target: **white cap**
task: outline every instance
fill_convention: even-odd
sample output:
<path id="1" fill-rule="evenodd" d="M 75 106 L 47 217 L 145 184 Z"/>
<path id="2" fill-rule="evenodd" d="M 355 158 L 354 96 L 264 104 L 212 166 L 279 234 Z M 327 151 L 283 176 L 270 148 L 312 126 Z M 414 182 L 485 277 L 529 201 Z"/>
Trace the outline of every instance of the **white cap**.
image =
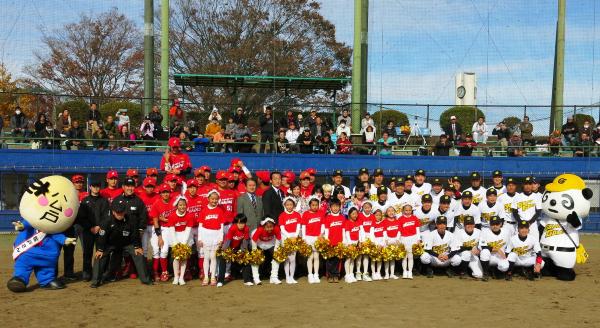
<path id="1" fill-rule="evenodd" d="M 450 117 L 451 121 L 453 119 L 456 119 L 456 115 L 455 117 L 454 115 Z"/>

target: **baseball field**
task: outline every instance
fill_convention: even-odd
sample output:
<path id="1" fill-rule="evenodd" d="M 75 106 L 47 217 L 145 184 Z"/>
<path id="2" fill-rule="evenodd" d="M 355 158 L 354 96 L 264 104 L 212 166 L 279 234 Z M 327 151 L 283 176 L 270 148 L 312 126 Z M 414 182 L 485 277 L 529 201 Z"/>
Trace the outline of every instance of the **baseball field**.
<path id="1" fill-rule="evenodd" d="M 384 282 L 367 282 L 309 285 L 303 277 L 298 285 L 268 285 L 247 287 L 237 280 L 221 288 L 200 286 L 199 280 L 190 281 L 186 286 L 174 286 L 169 283 L 159 283 L 153 286 L 143 286 L 136 280 L 124 280 L 93 289 L 85 282 L 71 282 L 65 290 L 49 291 L 32 288 L 30 292 L 15 294 L 4 287 L 12 272 L 11 246 L 14 235 L 0 235 L 0 242 L 0 308 L 0 320 L 2 327 L 189 327 L 193 326 L 216 327 L 366 327 L 370 326 L 393 327 L 599 327 L 597 311 L 600 306 L 600 235 L 586 235 L 581 238 L 590 256 L 588 262 L 575 268 L 578 274 L 575 282 L 562 282 L 546 276 L 540 281 L 528 281 L 518 277 L 511 282 L 496 280 L 484 282 L 440 276 L 430 279 L 419 276 L 412 280 L 396 280 Z M 76 255 L 76 268 L 81 265 L 79 251 Z"/>

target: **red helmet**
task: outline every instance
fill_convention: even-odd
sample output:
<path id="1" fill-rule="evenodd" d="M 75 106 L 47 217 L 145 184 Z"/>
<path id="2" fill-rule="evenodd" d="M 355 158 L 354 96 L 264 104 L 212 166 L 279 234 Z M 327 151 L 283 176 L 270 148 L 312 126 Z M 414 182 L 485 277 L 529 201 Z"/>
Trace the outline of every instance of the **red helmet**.
<path id="1" fill-rule="evenodd" d="M 107 172 L 107 176 L 106 177 L 107 179 L 118 178 L 118 172 L 115 170 L 111 170 Z"/>
<path id="2" fill-rule="evenodd" d="M 288 179 L 288 183 L 291 182 L 293 182 L 295 180 L 296 176 L 293 172 L 289 171 L 285 171 L 282 175 Z"/>
<path id="3" fill-rule="evenodd" d="M 83 176 L 81 175 L 76 175 L 72 176 L 71 180 L 73 183 L 84 182 L 85 180 Z"/>
<path id="4" fill-rule="evenodd" d="M 317 171 L 315 171 L 317 170 L 313 168 L 309 168 L 305 171 L 308 173 L 312 176 L 315 176 Z"/>
<path id="5" fill-rule="evenodd" d="M 148 168 L 146 171 L 146 176 L 158 175 L 158 170 L 155 168 Z"/>

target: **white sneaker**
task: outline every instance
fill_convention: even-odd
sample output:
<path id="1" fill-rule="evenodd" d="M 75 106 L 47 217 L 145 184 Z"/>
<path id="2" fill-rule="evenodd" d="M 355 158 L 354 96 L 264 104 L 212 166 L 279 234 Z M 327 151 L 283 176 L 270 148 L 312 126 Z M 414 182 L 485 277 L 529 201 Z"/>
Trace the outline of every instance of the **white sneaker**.
<path id="1" fill-rule="evenodd" d="M 262 284 L 263 283 L 259 280 L 254 280 L 254 285 L 258 285 L 257 286 Z"/>
<path id="2" fill-rule="evenodd" d="M 412 271 L 408 271 L 407 274 L 407 278 L 412 280 L 413 279 L 413 275 Z"/>
<path id="3" fill-rule="evenodd" d="M 223 283 L 219 282 L 218 282 L 216 286 L 217 287 L 222 287 L 223 285 Z"/>
<path id="4" fill-rule="evenodd" d="M 396 280 L 400 278 L 394 274 L 392 274 L 391 273 L 390 278 Z"/>
<path id="5" fill-rule="evenodd" d="M 281 280 L 280 280 L 276 277 L 271 277 L 270 279 L 270 283 L 273 284 L 278 285 L 282 283 Z"/>
<path id="6" fill-rule="evenodd" d="M 244 285 L 247 286 L 252 286 L 255 285 L 251 282 L 245 282 Z"/>
<path id="7" fill-rule="evenodd" d="M 186 283 L 184 279 L 180 279 L 179 281 L 179 285 L 181 286 L 186 285 Z"/>
<path id="8" fill-rule="evenodd" d="M 314 283 L 319 283 L 321 282 L 317 272 L 313 275 L 313 279 Z"/>
<path id="9" fill-rule="evenodd" d="M 373 280 L 369 275 L 368 273 L 364 273 L 363 276 L 363 280 L 367 282 L 371 282 Z"/>
<path id="10" fill-rule="evenodd" d="M 298 284 L 298 281 L 292 278 L 291 279 L 291 283 L 294 284 Z"/>
<path id="11" fill-rule="evenodd" d="M 389 275 L 387 272 L 383 278 L 384 280 L 388 280 L 389 279 Z"/>
<path id="12" fill-rule="evenodd" d="M 373 282 L 374 281 L 378 281 L 381 280 L 381 277 L 379 273 L 374 273 L 372 277 Z"/>
<path id="13" fill-rule="evenodd" d="M 356 272 L 355 274 L 355 278 L 353 278 L 357 281 L 361 281 L 362 280 L 362 276 L 360 272 Z"/>
<path id="14" fill-rule="evenodd" d="M 174 285 L 178 285 L 179 283 L 179 282 L 178 278 L 174 277 L 173 280 L 172 284 Z"/>
<path id="15" fill-rule="evenodd" d="M 313 275 L 309 273 L 307 276 L 307 280 L 309 284 L 313 284 Z"/>
<path id="16" fill-rule="evenodd" d="M 407 279 L 408 277 L 408 271 L 403 271 L 402 279 Z"/>
<path id="17" fill-rule="evenodd" d="M 348 283 L 352 283 L 352 282 L 350 277 L 347 273 L 344 278 L 345 282 Z"/>

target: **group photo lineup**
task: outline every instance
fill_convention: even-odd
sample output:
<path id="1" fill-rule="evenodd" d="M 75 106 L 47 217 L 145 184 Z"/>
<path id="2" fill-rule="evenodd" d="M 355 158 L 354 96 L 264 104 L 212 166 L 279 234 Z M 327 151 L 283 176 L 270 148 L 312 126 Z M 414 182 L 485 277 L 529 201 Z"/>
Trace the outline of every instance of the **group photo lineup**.
<path id="1" fill-rule="evenodd" d="M 84 327 L 109 325 L 170 327 L 259 325 L 265 327 L 440 327 L 499 327 L 512 320 L 527 326 L 594 327 L 600 252 L 600 86 L 600 57 L 599 1 L 552 0 L 547 2 L 346 0 L 149 0 L 131 1 L 0 0 L 0 113 L 0 304 L 5 308 L 4 327 Z M 425 319 L 422 310 L 444 301 L 445 314 L 434 320 Z"/>

